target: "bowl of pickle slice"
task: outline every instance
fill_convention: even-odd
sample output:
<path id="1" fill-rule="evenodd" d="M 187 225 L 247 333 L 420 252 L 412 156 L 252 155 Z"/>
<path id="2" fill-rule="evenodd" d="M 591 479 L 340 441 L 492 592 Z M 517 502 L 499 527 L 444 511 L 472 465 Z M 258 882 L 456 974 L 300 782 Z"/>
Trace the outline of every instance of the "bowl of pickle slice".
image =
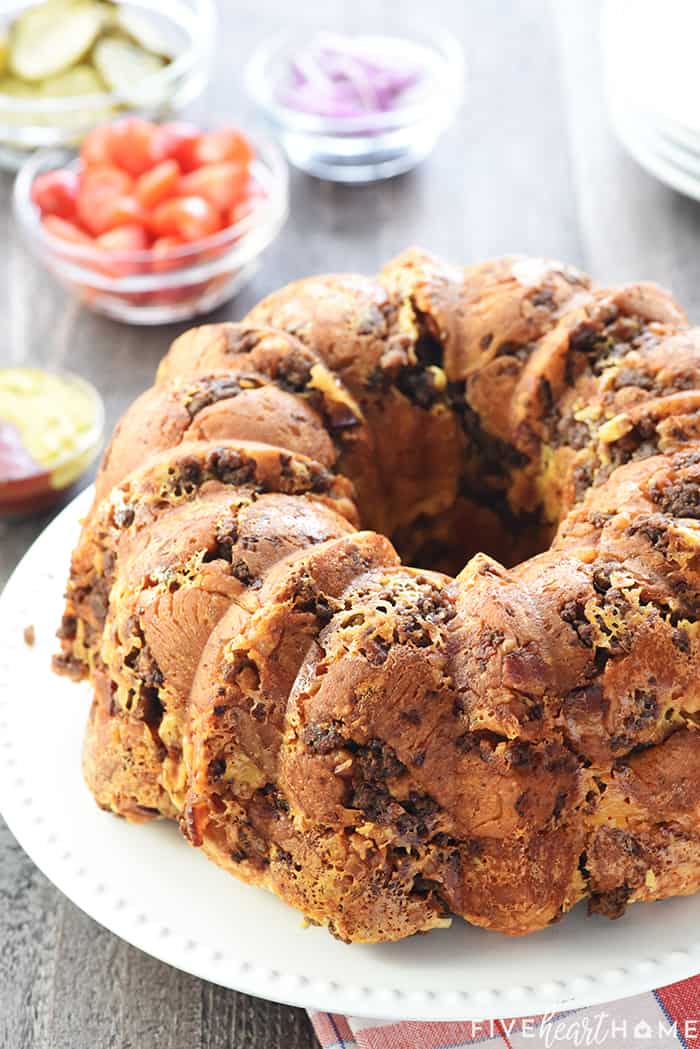
<path id="1" fill-rule="evenodd" d="M 11 2 L 0 5 L 0 167 L 17 168 L 36 147 L 76 145 L 92 127 L 123 112 L 136 112 L 159 119 L 178 112 L 202 92 L 206 84 L 215 33 L 216 13 L 213 0 L 140 0 L 136 3 L 123 3 L 116 0 L 44 0 L 32 3 Z"/>

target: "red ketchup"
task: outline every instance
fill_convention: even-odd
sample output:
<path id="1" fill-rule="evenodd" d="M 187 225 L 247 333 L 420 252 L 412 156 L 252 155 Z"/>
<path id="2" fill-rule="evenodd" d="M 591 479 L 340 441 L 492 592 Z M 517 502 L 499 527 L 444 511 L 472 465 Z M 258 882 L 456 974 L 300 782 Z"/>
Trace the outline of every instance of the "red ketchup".
<path id="1" fill-rule="evenodd" d="M 0 418 L 0 512 L 28 512 L 41 509 L 53 501 L 56 494 L 50 483 L 50 472 L 33 458 L 23 444 L 19 431 L 13 424 Z"/>

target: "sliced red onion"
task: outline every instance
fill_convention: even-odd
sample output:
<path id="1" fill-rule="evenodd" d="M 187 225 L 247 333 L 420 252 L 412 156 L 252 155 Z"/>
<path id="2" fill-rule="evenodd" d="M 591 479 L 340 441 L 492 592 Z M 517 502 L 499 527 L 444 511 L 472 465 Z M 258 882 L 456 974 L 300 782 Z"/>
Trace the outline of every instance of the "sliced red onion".
<path id="1" fill-rule="evenodd" d="M 390 110 L 400 104 L 403 93 L 418 84 L 425 75 L 425 69 L 412 60 L 402 61 L 398 54 L 385 53 L 378 46 L 380 38 L 366 39 L 319 33 L 302 49 L 295 54 L 290 63 L 287 80 L 279 90 L 280 101 L 286 106 L 315 115 L 333 117 L 350 117 Z"/>

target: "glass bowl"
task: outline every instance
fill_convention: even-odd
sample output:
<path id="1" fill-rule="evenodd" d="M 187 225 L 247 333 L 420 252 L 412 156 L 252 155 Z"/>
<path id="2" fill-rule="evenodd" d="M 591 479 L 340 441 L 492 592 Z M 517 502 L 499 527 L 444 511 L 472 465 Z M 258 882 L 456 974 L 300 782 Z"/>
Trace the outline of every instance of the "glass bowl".
<path id="1" fill-rule="evenodd" d="M 248 214 L 235 224 L 211 236 L 163 254 L 147 250 L 108 253 L 97 248 L 70 243 L 49 233 L 42 225 L 39 213 L 31 198 L 32 185 L 37 175 L 48 170 L 79 165 L 74 151 L 60 150 L 37 153 L 28 160 L 17 175 L 14 191 L 15 215 L 33 253 L 58 280 L 90 308 L 118 320 L 138 324 L 159 324 L 185 320 L 211 310 L 230 298 L 248 282 L 258 267 L 261 254 L 277 236 L 286 219 L 288 211 L 288 170 L 284 158 L 276 145 L 264 137 L 245 132 L 256 152 L 250 173 L 266 195 L 256 200 Z"/>
<path id="2" fill-rule="evenodd" d="M 17 170 L 31 151 L 42 148 L 77 144 L 92 127 L 124 112 L 136 112 L 147 117 L 159 119 L 178 112 L 200 95 L 206 85 L 216 36 L 216 8 L 213 0 L 137 0 L 124 6 L 134 11 L 148 12 L 149 17 L 160 25 L 165 38 L 172 41 L 177 56 L 160 70 L 139 81 L 127 92 L 103 92 L 87 95 L 41 98 L 16 96 L 0 92 L 0 167 Z M 9 24 L 26 9 L 36 5 L 37 0 L 0 0 L 0 26 Z"/>
<path id="3" fill-rule="evenodd" d="M 452 122 L 462 100 L 465 76 L 462 50 L 456 39 L 447 32 L 402 20 L 401 28 L 395 32 L 369 32 L 366 23 L 357 27 L 358 32 L 377 41 L 391 39 L 392 47 L 402 49 L 422 65 L 426 79 L 420 92 L 407 93 L 407 101 L 388 110 L 344 117 L 320 116 L 293 108 L 281 102 L 279 96 L 292 57 L 309 42 L 309 30 L 302 28 L 281 32 L 262 43 L 251 56 L 245 72 L 246 90 L 263 112 L 282 144 L 291 163 L 305 172 L 326 180 L 350 183 L 365 183 L 393 176 L 411 169 L 429 154 L 442 134 Z"/>
<path id="4" fill-rule="evenodd" d="M 13 384 L 22 416 L 29 418 L 36 427 L 50 427 L 52 413 L 56 422 L 53 433 L 49 433 L 41 444 L 46 454 L 46 462 L 33 457 L 27 450 L 17 425 L 0 414 L 0 517 L 24 515 L 45 510 L 66 498 L 99 453 L 104 435 L 104 407 L 102 399 L 96 388 L 79 376 L 69 372 L 17 366 L 0 369 L 0 394 L 4 382 L 12 395 Z M 56 399 L 56 388 L 51 391 L 50 404 L 44 403 L 36 396 L 38 385 L 45 379 L 58 380 L 71 401 L 62 407 Z M 77 400 L 86 410 L 85 417 L 78 419 L 71 413 Z M 76 423 L 67 448 L 66 433 L 71 430 L 71 423 Z"/>

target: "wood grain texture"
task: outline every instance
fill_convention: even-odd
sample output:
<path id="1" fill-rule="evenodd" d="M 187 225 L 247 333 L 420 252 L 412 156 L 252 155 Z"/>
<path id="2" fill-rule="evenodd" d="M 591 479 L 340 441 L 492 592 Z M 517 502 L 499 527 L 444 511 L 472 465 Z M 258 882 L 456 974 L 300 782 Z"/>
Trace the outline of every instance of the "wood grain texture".
<path id="1" fill-rule="evenodd" d="M 598 3 L 572 0 L 431 0 L 429 15 L 452 29 L 465 44 L 469 82 L 467 103 L 431 158 L 413 173 L 377 186 L 352 188 L 324 184 L 296 173 L 291 180 L 291 218 L 252 284 L 233 302 L 216 312 L 215 319 L 238 319 L 264 294 L 290 280 L 318 271 L 358 269 L 369 272 L 407 246 L 415 243 L 463 263 L 507 251 L 552 255 L 583 266 L 605 282 L 645 276 L 670 286 L 693 315 L 700 314 L 700 208 L 654 181 L 629 160 L 612 138 L 605 114 L 598 36 Z M 227 991 L 175 971 L 119 941 L 82 914 L 44 879 L 0 822 L 0 1047 L 13 1049 L 308 1049 L 316 1043 L 304 1013 Z M 24 252 L 10 216 L 11 178 L 0 178 L 0 294 L 3 322 L 0 361 L 63 366 L 92 378 L 105 396 L 110 429 L 129 400 L 150 383 L 160 355 L 184 326 L 136 330 L 98 317 L 74 304 Z M 284 0 L 220 0 L 220 44 L 208 96 L 193 109 L 193 116 L 218 113 L 245 123 L 255 118 L 241 91 L 241 66 L 256 41 L 292 17 L 311 26 L 323 20 L 342 25 L 343 0 L 308 0 L 292 12 Z M 0 525 L 0 584 L 44 525 L 47 518 Z M 354 0 L 353 8 L 381 17 L 390 28 L 406 8 L 396 0 Z"/>

